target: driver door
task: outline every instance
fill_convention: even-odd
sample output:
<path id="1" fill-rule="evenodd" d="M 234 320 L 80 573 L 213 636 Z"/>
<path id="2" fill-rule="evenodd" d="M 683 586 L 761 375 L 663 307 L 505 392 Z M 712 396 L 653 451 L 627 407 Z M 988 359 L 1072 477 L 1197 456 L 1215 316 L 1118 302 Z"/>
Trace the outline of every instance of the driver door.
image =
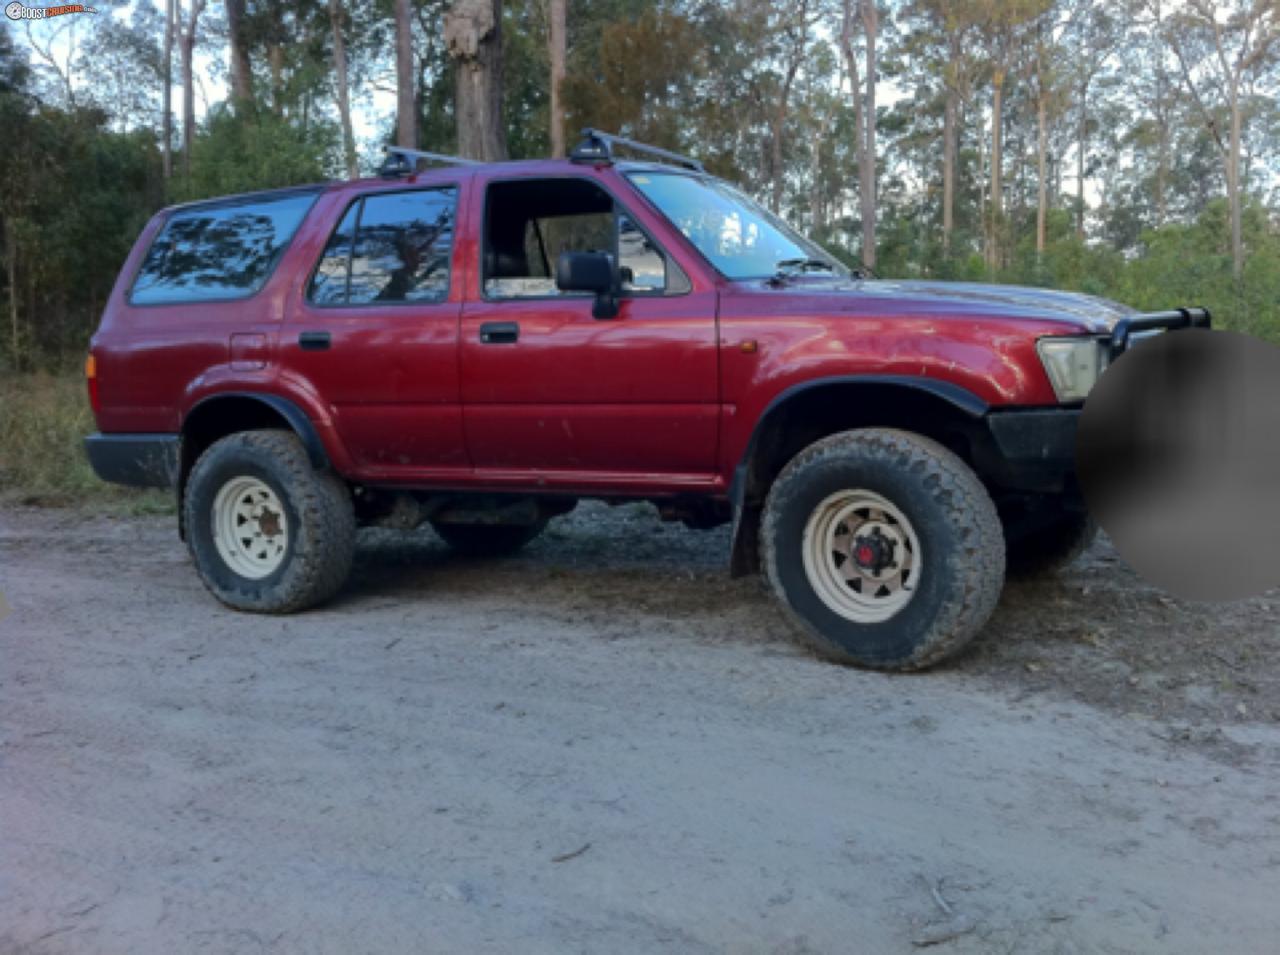
<path id="1" fill-rule="evenodd" d="M 693 487 L 714 481 L 719 417 L 716 305 L 715 289 L 696 289 L 682 270 L 600 183 L 584 172 L 583 176 L 489 181 L 482 186 L 486 190 L 478 286 L 464 305 L 461 327 L 461 375 L 463 411 L 468 448 L 478 474 L 497 477 L 538 472 L 573 483 L 611 486 L 656 481 Z M 609 251 L 620 264 L 623 283 L 618 316 L 610 319 L 594 319 L 592 296 L 556 291 L 553 266 L 560 251 Z"/>

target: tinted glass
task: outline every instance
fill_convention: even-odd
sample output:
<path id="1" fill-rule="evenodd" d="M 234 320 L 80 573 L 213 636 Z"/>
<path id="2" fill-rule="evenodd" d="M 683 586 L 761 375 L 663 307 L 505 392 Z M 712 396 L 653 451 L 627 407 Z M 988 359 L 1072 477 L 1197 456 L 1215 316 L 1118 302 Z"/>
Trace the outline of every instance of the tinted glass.
<path id="1" fill-rule="evenodd" d="M 346 302 L 348 276 L 357 218 L 360 205 L 358 201 L 353 203 L 334 232 L 325 250 L 311 282 L 309 297 L 313 303 L 323 305 L 340 305 Z"/>
<path id="2" fill-rule="evenodd" d="M 265 282 L 316 197 L 312 194 L 295 194 L 246 204 L 181 210 L 172 215 L 151 246 L 134 283 L 130 299 L 135 303 L 184 302 L 241 298 L 258 290 Z"/>
<path id="3" fill-rule="evenodd" d="M 732 279 L 762 278 L 774 275 L 788 261 L 812 259 L 827 263 L 832 274 L 847 275 L 847 270 L 818 246 L 795 231 L 782 221 L 725 183 L 681 174 L 659 173 L 636 173 L 629 176 L 632 182 L 702 253 L 723 274 Z"/>
<path id="4" fill-rule="evenodd" d="M 369 196 L 363 200 L 351 263 L 348 305 L 388 302 L 422 302 L 444 300 L 448 291 L 456 190 L 442 189 Z"/>

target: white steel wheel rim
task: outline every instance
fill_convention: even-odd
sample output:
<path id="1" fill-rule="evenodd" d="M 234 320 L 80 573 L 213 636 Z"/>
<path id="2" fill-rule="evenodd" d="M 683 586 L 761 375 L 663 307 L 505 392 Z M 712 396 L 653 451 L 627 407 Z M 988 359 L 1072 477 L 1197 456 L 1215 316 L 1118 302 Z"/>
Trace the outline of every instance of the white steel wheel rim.
<path id="1" fill-rule="evenodd" d="M 924 559 L 914 528 L 902 512 L 883 496 L 867 490 L 843 490 L 830 495 L 813 510 L 804 529 L 802 549 L 805 573 L 816 594 L 829 609 L 854 623 L 869 624 L 884 622 L 900 612 L 911 600 L 919 585 Z"/>
<path id="2" fill-rule="evenodd" d="M 253 477 L 241 476 L 227 481 L 220 489 L 215 498 L 212 511 L 213 540 L 219 555 L 229 568 L 242 577 L 255 580 L 264 578 L 275 572 L 283 563 L 288 547 L 288 518 L 279 497 L 265 482 Z"/>

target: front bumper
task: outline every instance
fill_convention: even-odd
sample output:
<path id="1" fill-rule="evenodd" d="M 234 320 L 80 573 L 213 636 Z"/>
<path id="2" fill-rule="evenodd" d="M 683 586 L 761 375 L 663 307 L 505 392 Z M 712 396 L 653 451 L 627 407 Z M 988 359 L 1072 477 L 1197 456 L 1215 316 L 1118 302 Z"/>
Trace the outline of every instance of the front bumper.
<path id="1" fill-rule="evenodd" d="M 992 410 L 983 417 L 983 427 L 974 447 L 975 464 L 987 483 L 1005 491 L 1041 494 L 1063 494 L 1079 499 L 1075 459 L 1076 434 L 1082 410 L 1080 406 Z M 1196 307 L 1170 311 L 1129 315 L 1118 322 L 1105 342 L 1113 362 L 1138 340 L 1151 334 L 1186 328 L 1211 328 L 1211 316 L 1207 309 Z"/>
<path id="2" fill-rule="evenodd" d="M 1006 490 L 1031 493 L 1076 494 L 1075 438 L 1081 412 L 1079 407 L 1022 409 L 989 412 L 983 419 L 985 426 L 983 435 L 974 450 L 978 469 L 988 482 Z"/>
<path id="3" fill-rule="evenodd" d="M 85 438 L 85 447 L 90 463 L 98 477 L 104 481 L 128 486 L 148 488 L 173 488 L 177 484 L 180 462 L 180 437 L 172 434 L 94 434 Z"/>

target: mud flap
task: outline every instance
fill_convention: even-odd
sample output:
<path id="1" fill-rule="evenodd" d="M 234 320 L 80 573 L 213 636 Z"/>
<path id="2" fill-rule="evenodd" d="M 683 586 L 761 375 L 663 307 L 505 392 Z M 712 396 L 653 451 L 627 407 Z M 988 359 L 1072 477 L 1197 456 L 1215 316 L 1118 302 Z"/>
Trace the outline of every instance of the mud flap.
<path id="1" fill-rule="evenodd" d="M 741 505 L 735 508 L 732 530 L 729 569 L 731 579 L 742 577 L 760 572 L 759 532 L 762 508 L 758 506 Z"/>

